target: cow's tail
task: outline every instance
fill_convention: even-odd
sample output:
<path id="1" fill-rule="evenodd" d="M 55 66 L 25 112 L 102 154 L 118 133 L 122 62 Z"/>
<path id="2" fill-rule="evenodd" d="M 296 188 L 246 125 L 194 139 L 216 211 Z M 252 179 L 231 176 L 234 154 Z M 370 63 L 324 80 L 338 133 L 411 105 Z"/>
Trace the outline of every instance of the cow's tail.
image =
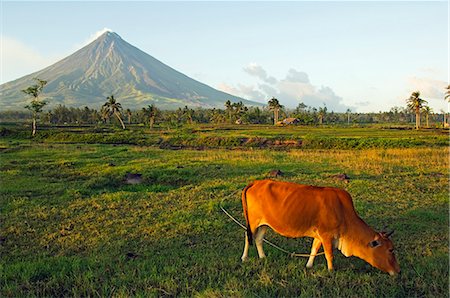
<path id="1" fill-rule="evenodd" d="M 244 215 L 246 222 L 246 233 L 249 244 L 252 245 L 253 241 L 253 239 L 249 221 L 248 214 L 247 198 L 246 194 L 248 189 L 252 186 L 253 186 L 253 183 L 250 183 L 250 184 L 246 186 L 242 192 L 242 203 Z"/>

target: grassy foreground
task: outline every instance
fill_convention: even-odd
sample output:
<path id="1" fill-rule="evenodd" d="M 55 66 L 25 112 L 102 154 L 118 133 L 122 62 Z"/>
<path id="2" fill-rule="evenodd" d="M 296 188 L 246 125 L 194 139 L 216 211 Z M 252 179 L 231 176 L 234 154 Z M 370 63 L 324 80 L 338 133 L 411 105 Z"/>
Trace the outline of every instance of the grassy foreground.
<path id="1" fill-rule="evenodd" d="M 37 143 L 4 138 L 0 143 L 0 255 L 0 296 L 192 296 L 209 297 L 228 296 L 379 297 L 448 296 L 449 255 L 448 147 L 386 148 L 355 150 L 294 149 L 287 151 L 259 150 L 168 150 L 130 145 Z M 317 257 L 313 270 L 305 270 L 306 259 L 292 258 L 265 245 L 267 260 L 258 260 L 255 247 L 250 250 L 250 261 L 240 263 L 244 232 L 219 210 L 220 201 L 237 218 L 243 221 L 240 202 L 240 191 L 251 180 L 264 178 L 271 169 L 280 169 L 285 175 L 279 179 L 308 184 L 338 186 L 346 189 L 352 194 L 357 211 L 366 222 L 379 229 L 387 224 L 396 231 L 393 237 L 402 271 L 402 276 L 393 278 L 354 257 L 346 258 L 337 251 L 334 263 L 337 271 L 328 273 L 324 256 Z M 290 251 L 308 252 L 312 241 L 306 238 L 289 240 L 268 232 L 268 238 Z M 143 183 L 134 185 L 125 184 L 126 173 L 142 173 Z M 332 176 L 344 172 L 352 179 L 348 185 Z"/>

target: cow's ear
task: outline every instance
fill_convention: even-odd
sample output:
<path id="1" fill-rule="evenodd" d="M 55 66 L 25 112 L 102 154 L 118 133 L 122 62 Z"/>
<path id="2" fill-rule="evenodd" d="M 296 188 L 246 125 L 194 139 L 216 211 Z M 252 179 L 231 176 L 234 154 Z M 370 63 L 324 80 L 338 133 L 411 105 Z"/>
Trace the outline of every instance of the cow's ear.
<path id="1" fill-rule="evenodd" d="M 381 245 L 381 243 L 379 241 L 375 240 L 374 240 L 370 242 L 369 245 L 371 248 L 374 248 Z"/>

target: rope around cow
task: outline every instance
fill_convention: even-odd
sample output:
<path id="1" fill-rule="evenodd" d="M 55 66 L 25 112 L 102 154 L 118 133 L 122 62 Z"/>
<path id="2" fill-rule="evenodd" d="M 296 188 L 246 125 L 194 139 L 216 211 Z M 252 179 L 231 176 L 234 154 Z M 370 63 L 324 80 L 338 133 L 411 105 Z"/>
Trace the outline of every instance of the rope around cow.
<path id="1" fill-rule="evenodd" d="M 267 240 L 265 239 L 263 239 L 263 241 L 276 249 L 277 249 L 291 256 L 292 257 L 306 257 L 323 255 L 324 253 L 325 252 L 321 252 L 314 255 L 297 253 L 294 252 L 290 252 Z M 231 219 L 242 228 L 245 230 L 247 230 L 245 226 L 243 225 L 228 212 L 225 209 L 222 205 L 223 201 L 222 200 L 219 206 L 222 211 Z"/>

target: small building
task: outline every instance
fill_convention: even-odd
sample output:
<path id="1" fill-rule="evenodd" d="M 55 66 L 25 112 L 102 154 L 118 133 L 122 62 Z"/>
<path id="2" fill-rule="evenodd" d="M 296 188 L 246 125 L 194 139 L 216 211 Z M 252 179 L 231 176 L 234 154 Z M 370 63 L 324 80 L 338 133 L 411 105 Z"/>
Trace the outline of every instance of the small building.
<path id="1" fill-rule="evenodd" d="M 282 125 L 295 125 L 301 122 L 300 121 L 298 118 L 286 118 L 284 119 L 283 120 L 278 122 L 277 124 Z"/>

